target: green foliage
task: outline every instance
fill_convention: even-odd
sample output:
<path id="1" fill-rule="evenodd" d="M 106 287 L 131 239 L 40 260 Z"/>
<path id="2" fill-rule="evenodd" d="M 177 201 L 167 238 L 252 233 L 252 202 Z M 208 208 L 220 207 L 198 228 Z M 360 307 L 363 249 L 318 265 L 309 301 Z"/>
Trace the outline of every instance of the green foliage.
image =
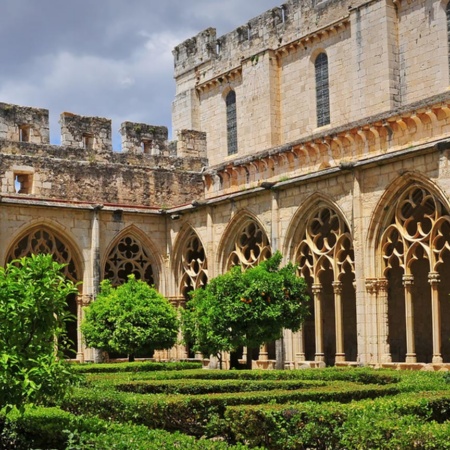
<path id="1" fill-rule="evenodd" d="M 276 253 L 273 257 L 257 266 L 244 271 L 239 267 L 234 267 L 228 272 L 215 278 L 203 289 L 198 289 L 193 292 L 185 310 L 182 315 L 182 326 L 183 334 L 188 342 L 194 342 L 193 348 L 205 356 L 216 355 L 223 351 L 236 350 L 240 345 L 255 349 L 263 344 L 280 338 L 284 328 L 297 331 L 300 327 L 307 313 L 307 288 L 304 280 L 296 275 L 296 268 L 292 263 L 280 269 L 281 253 Z"/>
<path id="2" fill-rule="evenodd" d="M 134 355 L 141 350 L 149 351 L 171 348 L 176 342 L 178 331 L 177 313 L 174 307 L 160 294 L 152 287 L 130 275 L 126 283 L 114 289 L 109 280 L 104 280 L 101 285 L 101 290 L 95 301 L 85 309 L 85 319 L 82 324 L 81 328 L 87 345 L 106 351 L 124 353 L 128 354 L 130 361 L 134 361 Z"/>
<path id="3" fill-rule="evenodd" d="M 75 366 L 74 370 L 79 373 L 114 373 L 116 374 L 124 372 L 133 372 L 131 373 L 141 372 L 179 371 L 200 369 L 202 366 L 202 362 L 165 362 L 143 361 L 144 362 L 126 363 L 104 363 L 100 364 L 96 363 L 84 364 Z"/>
<path id="4" fill-rule="evenodd" d="M 66 333 L 66 321 L 73 320 L 68 313 L 67 302 L 68 295 L 77 293 L 77 289 L 73 283 L 65 278 L 61 271 L 64 266 L 54 261 L 51 255 L 31 255 L 33 256 L 15 261 L 0 269 L 0 405 L 9 409 L 16 407 L 23 411 L 25 403 L 38 403 L 50 398 L 63 397 L 73 377 L 69 366 L 64 359 L 64 350 L 68 345 Z"/>

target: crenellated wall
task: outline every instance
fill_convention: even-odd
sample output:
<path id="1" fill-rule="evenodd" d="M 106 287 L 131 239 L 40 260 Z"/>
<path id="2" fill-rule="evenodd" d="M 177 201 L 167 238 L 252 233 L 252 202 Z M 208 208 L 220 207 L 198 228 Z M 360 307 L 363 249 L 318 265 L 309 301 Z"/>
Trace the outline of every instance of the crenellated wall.
<path id="1" fill-rule="evenodd" d="M 3 197 L 20 196 L 30 200 L 39 199 L 69 202 L 87 202 L 126 205 L 130 207 L 151 207 L 163 209 L 202 200 L 203 194 L 202 168 L 207 165 L 206 154 L 206 138 L 204 134 L 186 130 L 179 134 L 178 142 L 168 143 L 168 128 L 138 123 L 124 122 L 121 127 L 122 141 L 122 152 L 113 152 L 111 140 L 111 120 L 103 118 L 79 116 L 65 111 L 60 118 L 62 146 L 49 145 L 48 110 L 5 104 L 0 104 L 0 192 Z"/>

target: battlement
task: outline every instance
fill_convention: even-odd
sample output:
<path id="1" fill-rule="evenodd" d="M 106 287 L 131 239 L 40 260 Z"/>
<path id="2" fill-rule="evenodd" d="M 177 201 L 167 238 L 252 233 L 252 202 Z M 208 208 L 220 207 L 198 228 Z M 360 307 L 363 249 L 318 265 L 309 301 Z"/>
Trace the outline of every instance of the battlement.
<path id="1" fill-rule="evenodd" d="M 132 153 L 141 153 L 153 155 L 164 155 L 168 154 L 167 141 L 168 143 L 168 131 L 167 127 L 161 126 L 154 126 L 142 123 L 123 122 L 121 126 L 120 133 L 122 136 L 122 151 Z"/>
<path id="2" fill-rule="evenodd" d="M 49 144 L 49 111 L 45 109 L 26 107 L 8 104 L 4 103 L 0 103 L 0 139 L 17 141 L 22 142 L 29 142 L 39 144 Z"/>
<path id="3" fill-rule="evenodd" d="M 215 65 L 215 74 L 239 66 L 242 61 L 266 50 L 279 48 L 302 35 L 308 34 L 348 15 L 350 9 L 355 8 L 368 1 L 359 0 L 289 0 L 280 6 L 269 10 L 249 21 L 231 32 L 220 37 L 216 37 L 216 29 L 210 28 L 185 41 L 176 47 L 173 52 L 175 65 L 175 78 L 195 69 L 200 70 L 206 63 L 211 62 Z"/>
<path id="4" fill-rule="evenodd" d="M 61 135 L 61 142 L 62 146 L 77 147 L 96 152 L 112 152 L 111 127 L 111 120 L 97 117 L 89 117 L 81 116 L 66 112 L 60 115 Z"/>
<path id="5" fill-rule="evenodd" d="M 45 149 L 50 156 L 59 151 L 61 157 L 67 149 L 75 150 L 80 160 L 85 159 L 103 161 L 113 161 L 112 134 L 111 120 L 106 118 L 82 116 L 67 112 L 61 113 L 59 122 L 61 127 L 61 146 L 50 145 L 49 132 L 49 110 L 43 109 L 0 103 L 0 141 L 45 145 L 45 148 L 34 149 L 41 154 Z M 190 130 L 182 130 L 178 135 L 178 141 L 172 143 L 168 141 L 168 128 L 164 126 L 156 126 L 143 123 L 136 123 L 127 121 L 121 124 L 120 133 L 122 137 L 122 153 L 129 156 L 130 163 L 134 160 L 132 155 L 141 155 L 147 158 L 159 156 L 173 158 L 189 158 L 206 159 L 206 134 Z M 5 145 L 1 144 L 2 152 L 6 151 Z M 30 145 L 29 150 L 35 147 Z M 168 164 L 172 167 L 173 163 Z"/>

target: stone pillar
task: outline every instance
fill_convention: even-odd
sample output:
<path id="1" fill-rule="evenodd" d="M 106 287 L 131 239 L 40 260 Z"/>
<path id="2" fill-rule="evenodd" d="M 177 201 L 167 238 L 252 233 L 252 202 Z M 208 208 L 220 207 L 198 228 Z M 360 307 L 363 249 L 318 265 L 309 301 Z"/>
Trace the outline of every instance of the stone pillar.
<path id="1" fill-rule="evenodd" d="M 77 300 L 76 298 L 77 306 L 77 354 L 76 358 L 80 363 L 84 363 L 84 352 L 83 337 L 81 333 L 81 329 L 80 326 L 83 319 L 83 308 L 87 302 L 83 301 L 85 296 L 83 295 L 77 295 Z"/>
<path id="2" fill-rule="evenodd" d="M 96 205 L 93 209 L 93 213 L 91 235 L 91 250 L 92 272 L 92 285 L 91 289 L 92 299 L 94 302 L 99 290 L 101 276 L 100 255 L 100 242 L 99 219 L 100 210 L 102 209 L 103 205 Z M 93 354 L 94 358 L 94 362 L 104 362 L 103 352 L 98 349 L 94 349 Z"/>
<path id="3" fill-rule="evenodd" d="M 438 285 L 440 281 L 439 273 L 435 272 L 430 272 L 428 276 L 428 280 L 431 286 L 432 318 L 432 326 L 433 348 L 433 352 L 432 363 L 437 364 L 441 364 L 443 360 L 441 353 L 441 322 L 440 305 L 438 289 Z"/>
<path id="4" fill-rule="evenodd" d="M 380 278 L 377 282 L 377 311 L 379 354 L 380 362 L 392 362 L 392 358 L 390 352 L 390 348 L 388 340 L 389 332 L 388 307 L 388 281 L 384 278 Z"/>
<path id="5" fill-rule="evenodd" d="M 302 364 L 305 360 L 304 338 L 304 331 L 303 324 L 301 328 L 298 332 L 294 333 L 295 347 L 295 366 L 297 367 L 298 364 Z"/>
<path id="6" fill-rule="evenodd" d="M 264 361 L 268 361 L 268 353 L 267 344 L 264 344 L 260 347 L 259 352 L 259 360 Z"/>
<path id="7" fill-rule="evenodd" d="M 415 350 L 414 322 L 414 315 L 411 288 L 414 282 L 414 276 L 411 274 L 403 274 L 403 283 L 405 290 L 405 305 L 406 327 L 406 363 L 415 363 L 417 362 Z"/>
<path id="8" fill-rule="evenodd" d="M 322 307 L 322 285 L 318 283 L 314 283 L 312 286 L 312 291 L 314 299 L 315 326 L 316 350 L 315 357 L 315 361 L 320 362 L 324 362 L 323 337 Z"/>
<path id="9" fill-rule="evenodd" d="M 344 340 L 343 317 L 342 292 L 342 282 L 336 280 L 333 284 L 334 295 L 335 311 L 335 322 L 336 344 L 336 349 L 335 362 L 341 362 L 345 361 Z"/>

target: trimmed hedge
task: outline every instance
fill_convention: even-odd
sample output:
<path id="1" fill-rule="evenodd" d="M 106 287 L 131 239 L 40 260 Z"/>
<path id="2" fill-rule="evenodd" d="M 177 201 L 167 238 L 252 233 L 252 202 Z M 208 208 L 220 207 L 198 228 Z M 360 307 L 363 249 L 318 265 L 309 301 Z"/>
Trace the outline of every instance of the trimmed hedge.
<path id="1" fill-rule="evenodd" d="M 111 373 L 130 372 L 134 373 L 139 372 L 170 371 L 178 371 L 199 369 L 203 366 L 201 362 L 166 362 L 168 363 L 147 361 L 148 362 L 135 362 L 129 363 L 125 362 L 121 363 L 105 363 L 95 364 L 91 363 L 85 364 L 73 364 L 74 370 L 80 373 Z"/>
<path id="2" fill-rule="evenodd" d="M 216 394 L 189 396 L 156 394 L 151 396 L 147 395 L 123 393 L 102 389 L 83 390 L 79 389 L 69 398 L 65 399 L 62 403 L 62 408 L 75 414 L 88 414 L 97 415 L 102 418 L 145 425 L 151 428 L 158 428 L 174 431 L 180 431 L 197 436 L 203 436 L 213 424 L 223 418 L 226 408 L 232 405 L 250 405 L 270 403 L 286 403 L 303 401 L 326 402 L 330 401 L 349 402 L 355 399 L 375 398 L 387 395 L 393 395 L 399 392 L 396 386 L 363 385 L 347 382 L 330 382 L 325 386 L 312 389 L 288 391 L 289 390 L 279 390 L 255 392 L 243 392 L 236 394 Z"/>
<path id="3" fill-rule="evenodd" d="M 146 427 L 130 424 L 123 424 L 110 422 L 93 417 L 76 416 L 55 408 L 37 408 L 29 411 L 22 417 L 18 416 L 10 418 L 7 423 L 4 416 L 0 418 L 0 448 L 9 450 L 50 449 L 58 449 L 134 450 L 188 450 L 192 449 L 213 450 L 222 450 L 231 449 L 240 450 L 248 448 L 246 445 L 240 444 L 233 446 L 221 441 L 197 440 L 191 436 L 184 435 L 180 433 L 172 433 L 162 430 L 150 430 Z"/>
<path id="4" fill-rule="evenodd" d="M 288 406 L 272 405 L 231 407 L 226 410 L 220 433 L 251 445 L 261 445 L 268 449 L 304 449 L 308 448 L 329 449 L 404 449 L 413 448 L 424 449 L 433 448 L 440 449 L 450 448 L 445 431 L 450 431 L 450 392 L 434 392 L 417 394 L 413 397 L 409 394 L 403 394 L 393 397 L 342 404 L 338 403 L 314 403 L 292 404 Z M 430 432 L 436 432 L 439 439 L 430 439 Z"/>
<path id="5" fill-rule="evenodd" d="M 280 390 L 294 390 L 311 388 L 325 386 L 325 381 L 297 380 L 215 380 L 206 382 L 203 380 L 179 380 L 164 380 L 131 381 L 126 383 L 120 383 L 114 386 L 117 391 L 144 394 L 174 394 L 193 395 L 217 393 L 229 393 Z"/>

